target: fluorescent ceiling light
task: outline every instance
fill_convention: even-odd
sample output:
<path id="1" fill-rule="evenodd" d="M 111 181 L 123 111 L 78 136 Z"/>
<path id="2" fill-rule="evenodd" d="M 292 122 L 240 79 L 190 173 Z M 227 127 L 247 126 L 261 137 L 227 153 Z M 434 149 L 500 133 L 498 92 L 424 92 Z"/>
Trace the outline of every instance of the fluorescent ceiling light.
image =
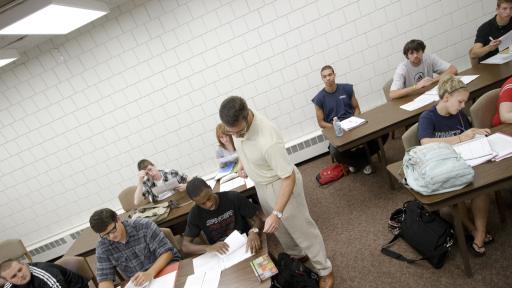
<path id="1" fill-rule="evenodd" d="M 5 50 L 0 50 L 0 67 L 1 67 L 15 60 L 19 57 L 19 55 L 16 50 L 7 49 Z"/>
<path id="2" fill-rule="evenodd" d="M 25 35 L 36 34 L 41 35 L 66 34 L 104 15 L 110 11 L 104 3 L 92 0 L 27 0 L 19 4 L 10 8 L 2 14 L 0 21 L 0 34 L 9 35 Z"/>

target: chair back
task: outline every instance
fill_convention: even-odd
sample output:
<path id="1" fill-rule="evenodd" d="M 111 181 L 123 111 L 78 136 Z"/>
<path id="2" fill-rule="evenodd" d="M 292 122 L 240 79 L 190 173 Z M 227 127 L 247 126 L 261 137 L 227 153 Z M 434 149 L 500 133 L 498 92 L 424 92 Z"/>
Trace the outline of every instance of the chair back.
<path id="1" fill-rule="evenodd" d="M 472 120 L 473 127 L 480 128 L 491 128 L 492 124 L 492 119 L 496 112 L 497 106 L 497 101 L 499 94 L 500 89 L 495 89 L 487 92 L 478 99 L 470 108 L 470 113 Z"/>
<path id="2" fill-rule="evenodd" d="M 479 58 L 475 58 L 471 57 L 471 52 L 473 48 L 470 49 L 468 54 L 469 54 L 470 63 L 472 67 L 478 64 L 479 64 Z"/>
<path id="3" fill-rule="evenodd" d="M 140 205 L 135 205 L 134 200 L 135 196 L 136 186 L 131 186 L 124 189 L 124 190 L 119 193 L 118 198 L 124 211 L 128 212 L 135 208 L 137 208 L 146 204 L 148 202 L 144 202 Z"/>
<path id="4" fill-rule="evenodd" d="M 391 85 L 393 81 L 393 79 L 389 79 L 384 85 L 382 89 L 387 102 L 391 101 L 390 95 L 389 97 Z"/>
<path id="5" fill-rule="evenodd" d="M 23 243 L 21 239 L 8 239 L 0 242 L 0 263 L 7 260 L 12 259 L 18 259 L 24 257 L 29 261 L 27 262 L 32 262 L 32 258 L 30 254 Z"/>
<path id="6" fill-rule="evenodd" d="M 421 144 L 417 137 L 418 127 L 418 123 L 417 123 L 412 126 L 402 135 L 402 139 L 403 145 L 406 151 L 410 148 L 412 147 L 421 145 Z"/>
<path id="7" fill-rule="evenodd" d="M 172 246 L 181 251 L 181 245 L 179 245 L 177 240 L 173 233 L 172 233 L 171 229 L 167 228 L 160 228 L 160 229 L 163 233 L 165 237 L 169 240 L 172 245 Z"/>
<path id="8" fill-rule="evenodd" d="M 59 265 L 69 270 L 78 274 L 90 282 L 92 280 L 95 286 L 98 287 L 98 283 L 93 271 L 88 263 L 85 258 L 76 256 L 65 256 L 55 262 L 55 264 Z"/>

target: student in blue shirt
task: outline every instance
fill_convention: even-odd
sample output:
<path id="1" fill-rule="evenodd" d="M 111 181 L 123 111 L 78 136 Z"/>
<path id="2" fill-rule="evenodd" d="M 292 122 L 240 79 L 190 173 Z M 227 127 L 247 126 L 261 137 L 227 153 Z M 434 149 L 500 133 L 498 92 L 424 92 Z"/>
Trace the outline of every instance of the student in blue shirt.
<path id="1" fill-rule="evenodd" d="M 467 117 L 462 110 L 469 97 L 469 92 L 466 86 L 461 80 L 456 78 L 452 75 L 448 75 L 441 78 L 438 88 L 438 93 L 440 97 L 440 101 L 432 108 L 422 113 L 419 119 L 418 126 L 418 138 L 422 145 L 435 142 L 443 142 L 451 144 L 455 144 L 472 139 L 477 135 L 489 135 L 490 129 L 484 129 L 472 128 L 470 123 Z M 471 200 L 470 205 L 473 218 L 469 217 L 468 212 L 463 214 L 462 221 L 473 237 L 473 241 L 470 246 L 472 252 L 477 256 L 483 256 L 486 250 L 484 245 L 493 241 L 493 237 L 486 232 L 486 228 L 489 208 L 489 199 L 487 195 L 481 195 Z"/>

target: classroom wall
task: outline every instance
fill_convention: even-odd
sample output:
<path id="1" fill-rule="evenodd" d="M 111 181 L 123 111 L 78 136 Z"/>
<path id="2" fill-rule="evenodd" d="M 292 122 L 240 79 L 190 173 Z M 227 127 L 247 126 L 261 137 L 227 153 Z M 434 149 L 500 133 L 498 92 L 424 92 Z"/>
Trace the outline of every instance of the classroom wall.
<path id="1" fill-rule="evenodd" d="M 217 114 L 220 102 L 228 95 L 240 95 L 247 99 L 250 106 L 270 118 L 280 129 L 287 142 L 317 130 L 311 98 L 322 86 L 318 70 L 325 64 L 331 64 L 336 68 L 338 82 L 352 82 L 363 111 L 384 103 L 381 87 L 390 78 L 397 64 L 404 60 L 401 50 L 407 39 L 418 38 L 425 40 L 428 52 L 434 52 L 463 70 L 469 66 L 467 55 L 478 26 L 494 14 L 495 0 L 444 0 L 440 1 L 412 0 L 317 1 L 297 0 L 189 0 L 130 0 L 112 10 L 109 15 L 66 36 L 55 37 L 24 53 L 23 58 L 0 69 L 0 216 L 1 238 L 21 238 L 28 246 L 87 222 L 92 211 L 102 207 L 121 208 L 116 197 L 122 189 L 135 183 L 136 163 L 140 158 L 149 158 L 159 166 L 182 170 L 191 176 L 208 174 L 216 169 L 214 127 L 219 121 Z"/>

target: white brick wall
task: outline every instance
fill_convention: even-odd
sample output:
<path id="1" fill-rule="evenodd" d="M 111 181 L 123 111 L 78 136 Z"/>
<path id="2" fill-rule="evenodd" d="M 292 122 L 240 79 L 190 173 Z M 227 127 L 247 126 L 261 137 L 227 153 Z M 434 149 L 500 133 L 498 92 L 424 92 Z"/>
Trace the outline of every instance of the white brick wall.
<path id="1" fill-rule="evenodd" d="M 85 223 L 93 210 L 103 207 L 120 208 L 116 193 L 135 183 L 136 163 L 141 158 L 153 159 L 159 166 L 179 169 L 191 176 L 207 174 L 215 170 L 214 152 L 216 147 L 214 134 L 219 104 L 228 95 L 238 94 L 246 98 L 251 106 L 264 113 L 276 123 L 288 141 L 317 130 L 311 99 L 322 86 L 318 71 L 325 63 L 334 65 L 340 82 L 353 82 L 362 109 L 367 110 L 385 102 L 381 88 L 403 57 L 401 51 L 404 43 L 413 37 L 425 40 L 429 52 L 435 52 L 462 70 L 468 67 L 467 51 L 472 44 L 476 28 L 494 13 L 495 0 L 428 0 L 349 1 L 327 0 L 260 0 L 189 0 L 128 0 L 105 17 L 68 35 L 54 38 L 24 53 L 23 58 L 0 70 L 0 225 L 3 238 L 21 238 L 29 244 Z"/>

